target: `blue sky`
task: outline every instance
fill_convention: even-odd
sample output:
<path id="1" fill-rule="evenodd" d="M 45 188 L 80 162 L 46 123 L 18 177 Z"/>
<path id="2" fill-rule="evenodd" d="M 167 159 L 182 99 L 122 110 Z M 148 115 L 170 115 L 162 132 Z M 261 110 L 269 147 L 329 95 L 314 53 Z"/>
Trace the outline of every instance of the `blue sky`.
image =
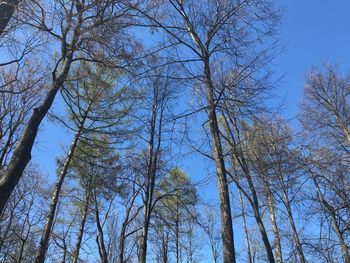
<path id="1" fill-rule="evenodd" d="M 313 65 L 318 65 L 323 62 L 338 63 L 343 72 L 349 71 L 350 63 L 350 4 L 350 0 L 279 0 L 277 3 L 284 7 L 281 29 L 281 39 L 286 48 L 285 52 L 279 56 L 276 62 L 277 69 L 280 74 L 285 74 L 281 91 L 282 94 L 286 94 L 286 113 L 288 117 L 294 117 L 298 110 L 298 106 L 304 83 L 306 71 Z"/>
<path id="2" fill-rule="evenodd" d="M 283 12 L 281 27 L 281 40 L 285 47 L 285 52 L 280 55 L 275 61 L 276 75 L 284 75 L 279 91 L 280 98 L 285 97 L 285 108 L 283 112 L 286 118 L 293 119 L 297 113 L 307 70 L 312 66 L 321 64 L 323 62 L 337 63 L 343 72 L 349 71 L 350 67 L 350 0 L 278 0 L 276 4 L 282 6 Z M 40 130 L 39 136 L 37 141 L 38 143 L 33 152 L 33 158 L 34 162 L 39 164 L 43 172 L 48 175 L 51 182 L 55 174 L 55 158 L 62 154 L 61 147 L 62 143 L 68 146 L 71 135 L 67 134 L 64 129 L 45 121 Z M 189 157 L 184 165 L 184 169 L 191 176 L 196 179 L 203 178 L 209 173 L 213 164 L 209 163 L 202 158 L 201 159 Z M 209 196 L 216 200 L 217 196 L 215 179 L 211 185 L 206 191 L 206 196 Z"/>
<path id="3" fill-rule="evenodd" d="M 283 8 L 283 13 L 281 27 L 281 40 L 285 47 L 285 52 L 280 55 L 275 61 L 277 75 L 284 75 L 279 91 L 280 98 L 285 97 L 285 113 L 287 118 L 293 118 L 297 112 L 305 78 L 305 73 L 313 65 L 318 65 L 323 62 L 328 62 L 337 63 L 345 73 L 350 67 L 350 0 L 278 0 L 277 4 Z M 44 156 L 45 162 L 40 162 L 43 170 L 51 173 L 55 165 L 54 158 L 60 150 L 60 144 L 68 142 L 70 137 L 67 137 L 63 129 L 45 122 L 41 129 L 41 135 L 38 140 L 39 144 L 35 149 L 33 153 L 34 160 L 42 161 Z"/>

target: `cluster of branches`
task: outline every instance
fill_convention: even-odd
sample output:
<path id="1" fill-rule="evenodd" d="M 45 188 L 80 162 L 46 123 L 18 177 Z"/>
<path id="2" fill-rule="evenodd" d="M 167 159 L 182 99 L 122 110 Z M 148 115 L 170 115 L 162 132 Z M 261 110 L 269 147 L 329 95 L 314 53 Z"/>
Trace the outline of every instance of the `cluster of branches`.
<path id="1" fill-rule="evenodd" d="M 298 122 L 294 122 L 295 129 L 270 106 L 276 81 L 270 69 L 271 61 L 280 52 L 276 31 L 280 15 L 272 0 L 183 1 L 63 0 L 53 1 L 22 0 L 0 2 L 0 262 L 140 262 L 196 262 L 209 261 L 229 263 L 240 262 L 350 262 L 349 250 L 350 182 L 350 79 L 333 66 L 312 70 L 308 75 Z M 31 161 L 33 147 L 40 137 L 44 121 L 50 121 L 62 128 L 62 143 L 72 140 L 57 159 L 56 178 L 45 178 L 36 164 L 46 160 Z M 177 166 L 184 152 L 206 157 L 218 182 L 218 210 L 208 199 L 205 189 L 213 180 L 195 181 Z"/>

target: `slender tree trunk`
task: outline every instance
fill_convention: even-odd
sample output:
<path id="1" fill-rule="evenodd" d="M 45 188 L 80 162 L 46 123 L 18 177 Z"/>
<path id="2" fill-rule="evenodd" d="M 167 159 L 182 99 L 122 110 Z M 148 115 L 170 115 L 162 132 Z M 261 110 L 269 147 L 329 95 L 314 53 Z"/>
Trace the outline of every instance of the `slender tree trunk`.
<path id="1" fill-rule="evenodd" d="M 144 224 L 142 229 L 142 233 L 140 241 L 140 246 L 139 244 L 140 249 L 138 258 L 138 262 L 141 263 L 146 263 L 147 245 L 148 232 L 148 228 L 147 224 Z"/>
<path id="2" fill-rule="evenodd" d="M 249 238 L 249 233 L 247 227 L 246 220 L 245 209 L 242 196 L 241 190 L 238 189 L 239 199 L 242 213 L 242 217 L 243 227 L 245 235 L 245 239 L 247 248 L 247 253 L 248 263 L 253 263 Z"/>
<path id="3" fill-rule="evenodd" d="M 65 263 L 66 262 L 67 252 L 67 247 L 65 243 L 64 242 L 63 249 L 63 253 L 61 263 Z"/>
<path id="4" fill-rule="evenodd" d="M 284 186 L 284 182 L 283 185 L 283 194 L 284 202 L 287 212 L 288 217 L 293 234 L 293 235 L 296 245 L 299 257 L 301 263 L 306 263 L 305 257 L 303 251 L 303 250 L 299 237 L 297 229 L 295 224 L 294 219 L 292 212 L 290 203 L 286 192 Z M 281 179 L 280 177 L 280 181 L 281 183 Z"/>
<path id="5" fill-rule="evenodd" d="M 235 143 L 234 140 L 230 142 L 233 153 L 231 157 L 232 166 L 235 167 L 235 159 L 238 162 L 247 180 L 248 184 L 252 197 L 252 199 L 245 191 L 241 191 L 246 197 L 253 209 L 255 218 L 259 228 L 267 255 L 268 259 L 270 263 L 275 263 L 275 261 L 272 248 L 269 241 L 266 229 L 262 220 L 259 208 L 259 201 L 254 183 L 250 174 L 249 168 L 244 155 L 242 148 Z M 233 139 L 233 134 L 229 126 L 226 118 L 224 118 L 225 122 L 223 124 L 228 134 L 230 134 Z M 241 190 L 239 183 L 237 178 L 232 178 L 235 180 L 237 187 Z M 236 125 L 235 127 L 237 136 L 239 139 L 239 131 Z M 230 121 L 234 124 L 233 120 L 229 117 Z"/>
<path id="6" fill-rule="evenodd" d="M 225 166 L 224 158 L 220 136 L 220 134 L 216 112 L 216 104 L 214 96 L 214 91 L 215 89 L 210 70 L 209 51 L 209 41 L 204 45 L 196 33 L 184 9 L 182 2 L 180 0 L 180 10 L 178 10 L 183 18 L 189 35 L 195 45 L 196 45 L 203 63 L 204 71 L 204 77 L 206 93 L 207 107 L 207 112 L 212 139 L 213 156 L 216 164 L 216 173 L 218 181 L 219 198 L 220 202 L 221 221 L 222 243 L 223 263 L 236 263 L 233 228 L 229 194 L 227 178 L 227 174 Z"/>
<path id="7" fill-rule="evenodd" d="M 125 242 L 126 226 L 126 221 L 124 221 L 122 225 L 121 236 L 120 234 L 119 251 L 119 263 L 122 263 L 124 260 L 124 250 Z"/>
<path id="8" fill-rule="evenodd" d="M 270 187 L 266 177 L 267 176 L 263 175 L 263 179 L 265 192 L 267 199 L 269 209 L 272 228 L 274 235 L 274 239 L 275 251 L 276 261 L 279 263 L 283 263 L 282 252 L 281 244 L 278 226 L 277 223 L 275 209 L 275 205 L 273 197 L 271 193 Z"/>
<path id="9" fill-rule="evenodd" d="M 45 260 L 46 253 L 48 246 L 49 241 L 54 219 L 59 198 L 62 186 L 72 159 L 83 129 L 87 114 L 88 110 L 87 110 L 79 127 L 75 135 L 68 154 L 65 161 L 61 171 L 53 193 L 52 196 L 51 202 L 48 213 L 47 212 L 46 222 L 42 236 L 39 245 L 36 258 L 35 263 L 43 263 Z"/>
<path id="10" fill-rule="evenodd" d="M 19 0 L 2 0 L 0 3 L 0 38 L 1 36 L 5 30 L 19 2 Z"/>
<path id="11" fill-rule="evenodd" d="M 250 191 L 252 195 L 251 199 L 248 195 L 247 197 L 252 207 L 254 212 L 254 216 L 258 225 L 262 238 L 269 262 L 271 263 L 275 263 L 275 261 L 272 248 L 268 238 L 267 232 L 261 217 L 259 206 L 259 201 L 255 187 L 251 176 L 249 172 L 248 166 L 243 154 L 243 152 L 240 148 L 240 160 L 238 156 L 238 158 L 239 162 L 246 178 L 249 186 Z"/>
<path id="12" fill-rule="evenodd" d="M 270 263 L 275 263 L 275 261 L 272 248 L 269 241 L 266 229 L 262 220 L 260 213 L 259 207 L 259 203 L 255 188 L 249 174 L 249 179 L 248 179 L 253 198 L 252 207 L 253 207 L 254 215 L 258 225 L 262 238 L 264 244 L 268 259 Z"/>
<path id="13" fill-rule="evenodd" d="M 21 240 L 21 245 L 20 250 L 18 254 L 18 256 L 17 263 L 21 263 L 23 259 L 23 255 L 25 243 L 26 243 L 25 240 Z"/>
<path id="14" fill-rule="evenodd" d="M 176 263 L 179 263 L 180 262 L 180 258 L 179 243 L 179 223 L 178 218 L 176 218 L 175 223 L 175 241 L 176 257 Z"/>
<path id="15" fill-rule="evenodd" d="M 141 263 L 146 263 L 147 251 L 147 246 L 148 232 L 150 219 L 149 215 L 148 208 L 145 207 L 145 217 L 142 229 L 142 233 L 140 239 L 138 262 Z"/>
<path id="16" fill-rule="evenodd" d="M 350 263 L 350 255 L 348 250 L 347 245 L 343 237 L 342 232 L 338 224 L 336 213 L 335 209 L 328 202 L 324 197 L 320 189 L 318 182 L 317 182 L 315 177 L 312 177 L 312 178 L 317 190 L 319 199 L 324 208 L 326 209 L 331 218 L 332 223 L 334 228 L 334 230 L 338 238 L 341 248 L 344 260 L 345 263 Z"/>
<path id="17" fill-rule="evenodd" d="M 162 125 L 161 120 L 159 124 L 158 139 L 156 147 L 155 146 L 156 127 L 157 117 L 157 102 L 158 96 L 156 88 L 156 84 L 153 91 L 154 100 L 152 107 L 152 112 L 150 128 L 149 154 L 150 154 L 146 177 L 146 183 L 145 187 L 146 189 L 144 205 L 144 220 L 142 230 L 142 234 L 140 238 L 139 252 L 138 259 L 138 263 L 146 263 L 147 253 L 147 245 L 149 226 L 151 218 L 152 209 L 153 201 L 153 194 L 155 183 L 156 170 L 157 166 L 159 149 L 160 149 Z"/>
<path id="18" fill-rule="evenodd" d="M 211 78 L 211 74 L 209 64 L 209 58 L 206 58 L 204 62 L 204 66 L 206 86 L 206 95 L 208 110 L 208 116 L 212 138 L 213 154 L 216 166 L 216 171 L 218 182 L 219 194 L 221 217 L 221 222 L 223 254 L 223 263 L 236 263 L 233 233 L 232 219 L 228 186 L 227 177 L 220 135 L 215 107 L 214 90 L 214 85 Z"/>
<path id="19" fill-rule="evenodd" d="M 291 209 L 289 202 L 287 198 L 285 198 L 286 208 L 289 220 L 292 230 L 295 242 L 296 242 L 296 246 L 298 251 L 299 257 L 301 263 L 306 263 L 301 243 L 299 237 L 296 227 Z"/>
<path id="20" fill-rule="evenodd" d="M 108 254 L 105 246 L 103 229 L 101 223 L 100 219 L 98 203 L 96 193 L 96 192 L 94 189 L 95 193 L 94 194 L 95 210 L 96 224 L 98 232 L 98 235 L 96 239 L 98 244 L 100 257 L 102 263 L 108 263 Z"/>
<path id="21" fill-rule="evenodd" d="M 78 234 L 77 240 L 74 252 L 73 253 L 73 258 L 72 262 L 74 263 L 78 263 L 79 258 L 79 254 L 81 246 L 83 236 L 85 228 L 85 225 L 88 213 L 89 207 L 89 203 L 90 197 L 88 193 L 86 193 L 86 198 L 83 211 L 82 210 L 82 216 Z"/>
<path id="22" fill-rule="evenodd" d="M 61 74 L 54 80 L 52 85 L 42 103 L 40 106 L 34 109 L 26 127 L 14 151 L 5 174 L 0 181 L 0 215 L 3 211 L 6 203 L 22 175 L 24 170 L 31 158 L 31 151 L 37 134 L 38 128 L 50 108 L 59 89 L 63 84 L 68 74 L 72 62 L 73 52 L 67 57 L 65 58 Z"/>
<path id="23" fill-rule="evenodd" d="M 129 207 L 126 205 L 125 217 L 124 221 L 122 225 L 120 236 L 119 247 L 119 263 L 123 263 L 124 261 L 124 255 L 126 236 L 127 226 L 129 223 L 130 212 L 133 207 L 134 202 L 137 196 L 137 194 L 133 194 L 135 195 L 132 197 L 131 203 Z"/>

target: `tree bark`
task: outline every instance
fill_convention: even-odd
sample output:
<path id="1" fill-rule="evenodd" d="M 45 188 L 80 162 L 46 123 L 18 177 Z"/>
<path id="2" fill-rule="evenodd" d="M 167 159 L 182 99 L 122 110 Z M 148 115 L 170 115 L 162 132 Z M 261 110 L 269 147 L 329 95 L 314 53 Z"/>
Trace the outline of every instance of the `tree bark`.
<path id="1" fill-rule="evenodd" d="M 49 241 L 55 215 L 59 197 L 63 183 L 69 168 L 72 159 L 83 129 L 87 114 L 86 110 L 81 123 L 75 135 L 68 154 L 64 163 L 62 170 L 59 175 L 58 181 L 56 183 L 55 189 L 52 195 L 52 198 L 48 213 L 47 215 L 46 222 L 42 236 L 39 245 L 36 258 L 35 263 L 43 263 L 45 260 L 46 253 L 48 246 Z"/>
<path id="2" fill-rule="evenodd" d="M 77 240 L 74 252 L 73 253 L 73 258 L 72 262 L 74 263 L 78 263 L 79 258 L 79 254 L 81 246 L 83 236 L 85 228 L 85 225 L 88 213 L 90 197 L 88 193 L 86 193 L 86 198 L 84 206 L 84 210 L 82 212 L 82 216 L 78 234 Z"/>
<path id="3" fill-rule="evenodd" d="M 19 2 L 18 0 L 4 0 L 0 2 L 0 38 L 1 36 L 5 30 Z"/>
<path id="4" fill-rule="evenodd" d="M 341 248 L 344 260 L 345 263 L 350 263 L 350 255 L 348 250 L 347 245 L 343 237 L 342 232 L 338 224 L 336 213 L 335 209 L 328 202 L 324 197 L 320 189 L 320 187 L 314 176 L 312 178 L 317 190 L 318 195 L 320 202 L 330 216 L 334 229 L 334 230 L 338 238 Z"/>
<path id="5" fill-rule="evenodd" d="M 262 219 L 259 208 L 259 201 L 254 183 L 250 174 L 249 170 L 248 165 L 244 156 L 243 151 L 243 150 L 239 148 L 240 149 L 233 149 L 236 154 L 236 155 L 232 157 L 232 161 L 236 156 L 236 159 L 239 163 L 247 180 L 248 184 L 252 197 L 248 196 L 246 192 L 243 192 L 246 196 L 249 202 L 253 209 L 254 215 L 260 231 L 269 262 L 271 263 L 275 263 L 275 261 L 272 248 L 269 241 L 266 229 L 262 220 Z M 236 183 L 239 187 L 239 183 L 236 179 Z"/>
<path id="6" fill-rule="evenodd" d="M 180 257 L 179 240 L 179 223 L 178 216 L 175 221 L 175 242 L 176 258 L 176 263 L 180 263 Z"/>
<path id="7" fill-rule="evenodd" d="M 282 189 L 283 193 L 283 202 L 287 211 L 287 213 L 290 224 L 293 234 L 293 235 L 296 245 L 299 257 L 301 263 L 306 263 L 306 260 L 304 255 L 303 250 L 299 237 L 297 229 L 295 224 L 293 215 L 290 202 L 288 196 L 286 186 L 280 173 L 278 173 L 278 179 Z"/>
<path id="8" fill-rule="evenodd" d="M 268 259 L 270 263 L 275 263 L 275 261 L 272 248 L 270 244 L 266 230 L 266 229 L 262 220 L 259 208 L 259 203 L 255 187 L 251 177 L 248 171 L 246 169 L 245 173 L 252 195 L 253 198 L 251 204 L 253 208 L 254 214 L 254 216 L 257 222 L 262 238 L 264 244 Z M 245 163 L 244 165 L 246 167 L 247 167 Z"/>
<path id="9" fill-rule="evenodd" d="M 68 74 L 72 61 L 72 53 L 67 57 L 66 57 L 63 65 L 61 74 L 56 78 L 54 80 L 41 105 L 34 109 L 26 127 L 21 138 L 17 144 L 10 161 L 6 172 L 0 180 L 0 214 L 2 214 L 7 201 L 22 175 L 24 170 L 31 158 L 31 152 L 38 130 L 40 124 L 50 108 L 59 89 L 63 84 Z"/>
<path id="10" fill-rule="evenodd" d="M 101 263 L 108 263 L 108 255 L 105 244 L 104 237 L 103 229 L 101 224 L 99 212 L 98 203 L 96 193 L 95 189 L 94 197 L 95 209 L 96 224 L 98 232 L 98 234 L 97 238 L 96 238 L 99 249 L 100 259 L 101 257 Z"/>
<path id="11" fill-rule="evenodd" d="M 284 197 L 285 201 L 284 201 L 286 208 L 288 216 L 289 221 L 291 226 L 295 242 L 296 242 L 296 246 L 298 251 L 299 257 L 301 263 L 306 263 L 306 262 L 302 247 L 299 237 L 294 220 L 291 208 L 289 202 L 289 201 L 285 194 L 284 193 Z"/>
<path id="12" fill-rule="evenodd" d="M 264 176 L 263 180 L 265 192 L 267 199 L 269 209 L 272 228 L 274 235 L 274 239 L 275 251 L 276 261 L 279 263 L 283 263 L 282 251 L 280 238 L 279 231 L 276 218 L 275 207 L 274 199 L 273 198 L 268 180 L 266 175 L 264 173 L 263 178 Z"/>
<path id="13" fill-rule="evenodd" d="M 204 68 L 206 87 L 206 95 L 208 111 L 208 119 L 210 124 L 210 128 L 212 137 L 213 155 L 215 161 L 216 167 L 216 171 L 218 182 L 220 206 L 221 218 L 222 245 L 223 247 L 223 263 L 236 263 L 233 233 L 232 219 L 228 186 L 227 177 L 220 135 L 215 107 L 214 90 L 214 85 L 212 81 L 209 63 L 209 58 L 204 59 Z"/>
<path id="14" fill-rule="evenodd" d="M 155 141 L 156 139 L 157 106 L 158 101 L 158 92 L 156 84 L 154 87 L 153 94 L 154 100 L 152 106 L 152 112 L 150 128 L 149 153 L 149 162 L 147 167 L 146 182 L 145 186 L 146 190 L 144 204 L 144 220 L 142 230 L 142 234 L 140 238 L 140 242 L 138 259 L 138 263 L 146 263 L 147 253 L 147 245 L 149 226 L 150 222 L 153 203 L 153 193 L 155 184 L 155 180 L 158 158 L 158 154 L 160 149 L 161 139 L 162 125 L 161 121 L 163 116 L 160 116 L 157 145 Z M 163 115 L 162 111 L 160 114 Z"/>
<path id="15" fill-rule="evenodd" d="M 241 190 L 238 189 L 238 191 L 240 203 L 242 214 L 243 227 L 245 235 L 245 239 L 247 248 L 247 253 L 248 263 L 253 263 L 252 255 L 251 250 L 249 238 L 249 233 L 247 228 L 245 212 L 245 209 L 242 196 Z"/>

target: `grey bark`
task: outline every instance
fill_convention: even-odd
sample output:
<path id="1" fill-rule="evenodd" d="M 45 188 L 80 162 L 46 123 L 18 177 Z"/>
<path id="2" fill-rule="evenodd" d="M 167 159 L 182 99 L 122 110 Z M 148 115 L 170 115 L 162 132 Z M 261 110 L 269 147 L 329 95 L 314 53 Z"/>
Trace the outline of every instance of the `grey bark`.
<path id="1" fill-rule="evenodd" d="M 63 183 L 68 171 L 72 159 L 74 155 L 75 150 L 79 141 L 84 125 L 87 115 L 87 111 L 85 111 L 85 115 L 75 135 L 68 154 L 65 161 L 61 171 L 53 193 L 51 202 L 48 213 L 46 218 L 46 222 L 42 236 L 40 241 L 35 263 L 43 263 L 45 260 L 46 253 L 48 246 L 49 241 L 55 215 L 59 197 Z"/>
<path id="2" fill-rule="evenodd" d="M 0 2 L 0 37 L 4 32 L 10 20 L 14 13 L 16 8 L 20 1 L 18 0 L 4 0 Z"/>
<path id="3" fill-rule="evenodd" d="M 242 214 L 243 229 L 244 229 L 246 245 L 247 249 L 247 253 L 248 263 L 253 263 L 252 255 L 251 250 L 249 238 L 249 232 L 247 228 L 246 220 L 246 216 L 245 209 L 242 196 L 241 190 L 238 189 L 239 198 Z"/>
<path id="4" fill-rule="evenodd" d="M 94 192 L 93 197 L 94 195 L 95 211 L 96 225 L 98 232 L 98 234 L 96 238 L 96 241 L 98 245 L 101 262 L 102 263 L 108 263 L 108 255 L 107 250 L 105 245 L 103 228 L 100 220 L 99 207 L 96 193 L 96 189 L 93 189 Z"/>
<path id="5" fill-rule="evenodd" d="M 270 186 L 266 175 L 264 173 L 263 175 L 263 180 L 265 192 L 269 209 L 272 228 L 274 235 L 274 241 L 275 251 L 276 261 L 279 263 L 283 263 L 282 250 L 279 231 L 279 229 L 277 223 L 274 198 L 271 192 Z"/>
<path id="6" fill-rule="evenodd" d="M 158 97 L 157 82 L 155 85 L 153 92 L 154 100 L 152 106 L 152 112 L 150 128 L 149 157 L 146 178 L 146 183 L 145 187 L 146 189 L 144 205 L 144 220 L 142 228 L 142 233 L 140 239 L 139 252 L 138 259 L 138 263 L 146 263 L 147 253 L 147 244 L 149 228 L 150 223 L 153 204 L 153 195 L 155 184 L 155 179 L 159 152 L 161 143 L 162 121 L 163 109 L 161 109 L 160 116 L 158 131 L 158 139 L 156 142 L 156 127 L 157 119 Z"/>
<path id="7" fill-rule="evenodd" d="M 83 211 L 82 212 L 82 216 L 79 228 L 79 230 L 76 245 L 73 254 L 73 258 L 72 262 L 74 263 L 78 263 L 79 258 L 79 254 L 84 233 L 87 216 L 88 214 L 90 197 L 88 193 L 86 193 L 86 198 Z"/>
<path id="8" fill-rule="evenodd" d="M 336 212 L 332 205 L 325 199 L 320 189 L 320 187 L 315 177 L 313 176 L 312 178 L 317 190 L 318 196 L 321 204 L 325 209 L 329 215 L 330 215 L 334 230 L 339 241 L 344 260 L 344 263 L 350 263 L 350 255 L 348 250 L 347 245 L 343 237 L 342 232 L 338 224 L 338 222 Z"/>
<path id="9" fill-rule="evenodd" d="M 220 206 L 221 218 L 221 222 L 223 253 L 223 263 L 236 263 L 233 233 L 232 219 L 228 186 L 227 177 L 220 135 L 215 107 L 214 94 L 214 85 L 212 81 L 209 63 L 209 58 L 206 58 L 204 62 L 204 67 L 206 86 L 206 95 L 208 110 L 208 120 L 209 120 L 213 146 L 213 156 L 215 161 L 216 167 L 216 171 L 218 182 Z"/>
<path id="10" fill-rule="evenodd" d="M 63 84 L 68 74 L 72 61 L 73 53 L 70 53 L 65 59 L 62 68 L 62 72 L 58 77 L 54 79 L 51 87 L 47 93 L 41 105 L 34 109 L 26 127 L 14 151 L 6 172 L 0 181 L 0 213 L 1 215 L 7 202 L 12 192 L 22 176 L 24 170 L 31 158 L 31 151 L 40 125 L 52 105 L 58 91 Z"/>

